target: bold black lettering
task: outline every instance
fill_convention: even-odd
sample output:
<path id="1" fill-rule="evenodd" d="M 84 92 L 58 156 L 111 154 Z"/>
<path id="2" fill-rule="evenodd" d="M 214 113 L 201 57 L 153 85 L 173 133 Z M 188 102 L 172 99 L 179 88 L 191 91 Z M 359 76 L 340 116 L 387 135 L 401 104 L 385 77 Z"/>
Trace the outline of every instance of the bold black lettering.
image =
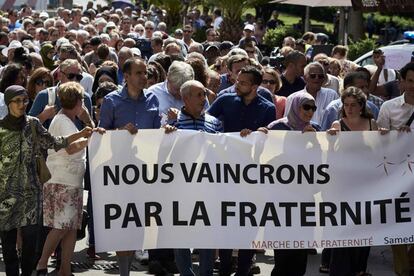
<path id="1" fill-rule="evenodd" d="M 149 172 L 148 171 L 148 166 L 147 164 L 143 164 L 142 170 L 142 174 L 143 182 L 147 184 L 151 184 L 156 182 L 158 178 L 158 164 L 154 164 L 153 167 L 154 172 L 153 175 L 152 179 L 149 179 L 148 176 Z"/>
<path id="2" fill-rule="evenodd" d="M 380 205 L 380 218 L 382 224 L 386 223 L 386 205 L 392 203 L 392 201 L 391 199 L 388 199 L 384 200 L 378 200 L 373 202 L 373 205 Z"/>
<path id="3" fill-rule="evenodd" d="M 223 171 L 224 179 L 224 183 L 229 183 L 229 174 L 231 177 L 233 182 L 237 184 L 241 183 L 240 182 L 240 164 L 236 164 L 235 171 L 233 169 L 230 164 L 223 164 Z"/>
<path id="4" fill-rule="evenodd" d="M 293 167 L 289 165 L 285 164 L 278 167 L 276 171 L 276 177 L 279 183 L 284 184 L 290 184 L 293 180 L 295 177 L 295 171 Z M 282 170 L 285 170 L 283 169 L 287 169 L 289 174 L 287 179 L 283 179 L 282 174 Z"/>
<path id="5" fill-rule="evenodd" d="M 248 170 L 252 168 L 257 168 L 257 164 L 250 164 L 246 166 L 243 170 L 243 177 L 244 181 L 250 184 L 257 184 L 257 180 L 250 179 L 248 175 Z"/>
<path id="6" fill-rule="evenodd" d="M 247 217 L 250 221 L 250 225 L 253 226 L 257 226 L 257 223 L 255 218 L 254 215 L 257 209 L 254 203 L 250 202 L 240 202 L 239 208 L 240 216 L 239 218 L 240 226 L 246 226 L 246 219 Z M 246 209 L 248 208 L 249 210 Z"/>
<path id="7" fill-rule="evenodd" d="M 114 169 L 115 169 L 115 173 L 113 172 L 109 166 L 103 166 L 104 181 L 103 185 L 106 186 L 108 185 L 108 175 L 114 185 L 119 185 L 120 181 L 119 169 L 119 165 L 116 165 Z"/>
<path id="8" fill-rule="evenodd" d="M 104 207 L 105 226 L 105 229 L 110 229 L 111 227 L 111 220 L 115 220 L 119 218 L 121 215 L 122 211 L 120 206 L 116 204 L 105 204 Z M 113 210 L 115 211 L 114 214 L 111 214 L 112 209 Z"/>
<path id="9" fill-rule="evenodd" d="M 404 198 L 404 195 L 405 197 L 407 193 L 403 193 L 400 198 L 396 198 L 395 201 L 395 215 L 396 223 L 411 222 L 411 218 L 410 216 L 406 217 L 402 217 L 402 213 L 408 213 L 410 212 L 410 208 L 407 206 L 408 207 L 403 207 L 402 204 L 409 204 L 410 202 L 410 198 Z"/>
<path id="10" fill-rule="evenodd" d="M 338 225 L 337 222 L 335 215 L 336 211 L 337 213 L 337 208 L 335 204 L 331 202 L 322 202 L 319 204 L 320 214 L 320 226 L 326 226 L 326 220 L 329 219 L 332 226 L 336 226 Z M 329 211 L 326 209 L 329 208 Z"/>
<path id="11" fill-rule="evenodd" d="M 355 225 L 360 225 L 361 223 L 361 202 L 355 202 L 355 213 L 352 209 L 347 202 L 342 202 L 340 203 L 341 217 L 341 225 L 346 225 L 346 221 L 347 213 L 350 218 Z"/>
<path id="12" fill-rule="evenodd" d="M 188 221 L 182 220 L 181 222 L 179 219 L 179 202 L 177 201 L 173 201 L 173 225 L 175 226 L 179 226 L 188 225 Z"/>
<path id="13" fill-rule="evenodd" d="M 315 203 L 313 202 L 304 202 L 300 204 L 301 220 L 301 226 L 316 226 L 316 221 L 309 221 L 308 222 L 307 217 L 315 217 L 315 211 L 308 211 L 307 208 L 310 207 L 314 208 L 315 207 Z"/>
<path id="14" fill-rule="evenodd" d="M 272 165 L 265 164 L 261 164 L 260 167 L 260 182 L 261 184 L 265 184 L 266 183 L 266 179 L 264 178 L 267 178 L 268 183 L 273 184 L 275 183 L 273 178 L 274 168 Z"/>
<path id="15" fill-rule="evenodd" d="M 264 207 L 262 215 L 259 226 L 266 226 L 267 221 L 272 221 L 275 227 L 276 226 L 281 226 L 278 217 L 274 203 L 270 202 L 267 202 Z"/>
<path id="16" fill-rule="evenodd" d="M 221 183 L 221 164 L 217 163 L 216 164 L 216 183 Z"/>
<path id="17" fill-rule="evenodd" d="M 162 223 L 160 215 L 162 208 L 161 204 L 157 202 L 146 202 L 145 205 L 145 226 L 151 226 L 151 217 L 154 218 L 155 222 L 156 222 L 156 226 L 162 226 Z M 156 210 L 152 211 L 151 212 L 152 207 Z"/>
<path id="18" fill-rule="evenodd" d="M 197 183 L 203 182 L 202 181 L 202 179 L 206 177 L 210 183 L 213 182 L 214 182 L 214 180 L 210 167 L 208 163 L 202 163 L 200 169 L 200 171 L 198 176 Z"/>
<path id="19" fill-rule="evenodd" d="M 135 204 L 133 203 L 128 203 L 126 207 L 124 219 L 122 224 L 122 228 L 127 228 L 130 221 L 134 221 L 137 228 L 142 226 L 137 209 Z"/>
<path id="20" fill-rule="evenodd" d="M 291 223 L 292 215 L 292 208 L 298 206 L 298 203 L 294 202 L 282 202 L 278 204 L 281 208 L 285 208 L 285 214 L 286 226 L 292 226 L 292 221 Z"/>
<path id="21" fill-rule="evenodd" d="M 371 203 L 370 201 L 366 201 L 365 204 L 365 223 L 367 224 L 371 224 L 372 222 L 371 207 Z"/>
<path id="22" fill-rule="evenodd" d="M 188 172 L 187 168 L 185 163 L 180 163 L 180 164 L 183 174 L 185 181 L 189 183 L 192 182 L 192 178 L 193 179 L 197 164 L 196 163 L 192 163 L 190 172 Z"/>
<path id="23" fill-rule="evenodd" d="M 235 207 L 236 205 L 236 203 L 234 202 L 229 202 L 225 201 L 221 203 L 221 225 L 223 226 L 227 226 L 227 217 L 232 216 L 234 217 L 235 216 L 235 212 L 233 211 L 228 211 L 227 208 L 230 207 Z"/>
<path id="24" fill-rule="evenodd" d="M 174 174 L 170 171 L 168 169 L 173 167 L 173 164 L 171 163 L 166 163 L 161 166 L 161 170 L 162 174 L 163 174 L 169 178 L 163 178 L 161 179 L 161 183 L 171 183 L 174 179 Z"/>
<path id="25" fill-rule="evenodd" d="M 204 202 L 200 201 L 196 201 L 192 216 L 190 220 L 190 224 L 191 226 L 195 225 L 196 221 L 198 220 L 202 220 L 205 226 L 209 226 L 211 225 L 206 208 Z M 201 212 L 200 213 L 200 214 L 197 213 Z"/>
<path id="26" fill-rule="evenodd" d="M 319 178 L 316 182 L 319 184 L 327 184 L 330 180 L 330 175 L 323 169 L 329 169 L 329 164 L 322 164 L 317 167 L 317 173 L 324 178 L 320 179 Z"/>
<path id="27" fill-rule="evenodd" d="M 305 177 L 308 184 L 314 184 L 314 165 L 309 165 L 309 171 L 307 171 L 304 165 L 298 165 L 298 184 L 302 184 L 302 179 L 303 175 Z"/>
<path id="28" fill-rule="evenodd" d="M 131 184 L 135 184 L 138 181 L 139 177 L 139 171 L 138 167 L 132 164 L 129 164 L 124 167 L 122 171 L 122 178 L 125 183 L 131 185 Z M 132 169 L 133 173 L 133 175 L 132 179 L 128 179 L 128 170 L 131 169 Z"/>

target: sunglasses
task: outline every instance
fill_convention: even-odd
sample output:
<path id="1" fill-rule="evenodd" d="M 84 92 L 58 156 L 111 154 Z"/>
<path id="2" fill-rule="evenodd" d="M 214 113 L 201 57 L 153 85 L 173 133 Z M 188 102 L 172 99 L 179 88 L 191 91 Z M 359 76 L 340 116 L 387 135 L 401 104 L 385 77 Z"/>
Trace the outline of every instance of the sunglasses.
<path id="1" fill-rule="evenodd" d="M 309 74 L 309 77 L 312 79 L 314 79 L 319 78 L 317 79 L 321 80 L 325 79 L 325 75 L 323 74 Z"/>
<path id="2" fill-rule="evenodd" d="M 305 104 L 301 106 L 303 107 L 302 108 L 306 111 L 312 110 L 314 113 L 317 109 L 317 107 L 315 105 Z"/>
<path id="3" fill-rule="evenodd" d="M 146 30 L 154 30 L 154 28 L 145 27 Z"/>
<path id="4" fill-rule="evenodd" d="M 47 87 L 52 86 L 52 82 L 51 82 L 48 80 L 41 79 L 37 79 L 35 82 L 36 85 L 42 85 L 46 84 Z"/>
<path id="5" fill-rule="evenodd" d="M 276 83 L 276 81 L 274 80 L 269 80 L 263 79 L 262 82 L 262 84 L 266 84 L 275 85 Z"/>
<path id="6" fill-rule="evenodd" d="M 84 77 L 80 74 L 68 73 L 69 74 L 64 73 L 70 81 L 71 80 L 76 79 L 78 82 L 82 80 L 83 78 Z"/>
<path id="7" fill-rule="evenodd" d="M 185 33 L 191 33 L 191 31 L 187 30 L 182 31 Z"/>
<path id="8" fill-rule="evenodd" d="M 23 99 L 21 99 L 13 100 L 9 101 L 15 103 L 19 105 L 22 104 L 27 105 L 29 103 L 29 99 L 27 98 Z"/>

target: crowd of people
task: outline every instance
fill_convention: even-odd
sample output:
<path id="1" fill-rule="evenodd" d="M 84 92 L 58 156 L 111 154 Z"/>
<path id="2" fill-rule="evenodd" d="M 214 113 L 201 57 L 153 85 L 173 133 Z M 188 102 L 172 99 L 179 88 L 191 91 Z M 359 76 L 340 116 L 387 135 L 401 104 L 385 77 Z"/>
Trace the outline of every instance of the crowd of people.
<path id="1" fill-rule="evenodd" d="M 308 32 L 301 37 L 285 37 L 279 48 L 276 62 L 263 54 L 260 47 L 266 29 L 284 25 L 275 11 L 268 22 L 250 16 L 242 27 L 243 34 L 238 43 L 220 40 L 220 27 L 224 19 L 219 8 L 211 14 L 192 9 L 183 27 L 167 33 L 173 27 L 165 23 L 166 12 L 154 6 L 146 10 L 132 8 L 116 9 L 109 7 L 94 8 L 91 1 L 85 9 L 77 6 L 71 10 L 59 7 L 55 15 L 33 10 L 25 4 L 20 10 L 3 11 L 0 21 L 0 156 L 0 231 L 3 257 L 7 276 L 22 275 L 47 275 L 48 260 L 54 253 L 58 260 L 57 269 L 60 276 L 71 276 L 71 262 L 79 228 L 83 228 L 83 190 L 91 191 L 86 150 L 88 139 L 94 131 L 104 134 L 106 130 L 126 130 L 135 135 L 139 129 L 163 129 L 167 134 L 180 129 L 203 131 L 214 133 L 239 132 L 243 138 L 254 131 L 278 130 L 307 132 L 326 131 L 333 136 L 342 131 L 380 131 L 385 136 L 389 130 L 410 131 L 414 115 L 414 64 L 409 59 L 401 70 L 386 69 L 384 53 L 376 49 L 373 55 L 374 67 L 364 68 L 347 59 L 347 46 L 336 45 L 330 53 L 314 53 L 314 45 L 327 44 L 327 35 Z M 134 257 L 148 265 L 149 273 L 157 275 L 172 273 L 195 275 L 189 249 L 157 249 L 146 251 L 121 251 L 117 253 L 120 276 L 129 275 Z M 238 257 L 235 265 L 232 249 L 200 249 L 200 275 L 212 275 L 215 260 L 220 259 L 219 275 L 247 275 L 260 273 L 260 265 L 254 263 L 255 250 L 238 250 Z M 334 276 L 367 275 L 368 248 L 338 248 L 323 250 L 320 271 Z M 275 266 L 271 275 L 305 275 L 309 250 L 275 250 Z M 396 275 L 413 275 L 409 257 L 414 251 L 407 245 L 394 245 L 393 250 Z M 95 249 L 91 192 L 86 207 L 88 214 L 88 242 L 87 257 L 92 260 L 100 258 Z M 47 156 L 46 163 L 51 173 L 49 180 L 42 184 L 37 176 L 38 156 Z M 205 32 L 205 40 L 195 41 L 193 32 Z"/>

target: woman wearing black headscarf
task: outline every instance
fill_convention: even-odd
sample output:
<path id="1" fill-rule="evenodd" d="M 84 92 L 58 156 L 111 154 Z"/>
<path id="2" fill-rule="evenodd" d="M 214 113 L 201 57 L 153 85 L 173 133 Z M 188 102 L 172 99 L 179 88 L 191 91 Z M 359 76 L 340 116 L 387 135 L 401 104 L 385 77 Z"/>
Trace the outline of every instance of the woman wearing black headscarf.
<path id="1" fill-rule="evenodd" d="M 107 66 L 104 66 L 99 68 L 96 72 L 92 88 L 93 93 L 95 94 L 99 86 L 99 84 L 105 81 L 109 81 L 117 85 L 118 85 L 118 80 L 116 68 Z"/>
<path id="2" fill-rule="evenodd" d="M 52 137 L 36 118 L 26 115 L 26 107 L 29 101 L 26 89 L 18 85 L 12 85 L 5 90 L 4 100 L 9 112 L 4 119 L 0 121 L 0 176 L 0 231 L 2 248 L 6 271 L 6 275 L 19 275 L 19 260 L 17 256 L 16 247 L 17 228 L 21 228 L 22 242 L 21 271 L 23 276 L 29 276 L 35 268 L 37 259 L 36 253 L 37 231 L 42 209 L 42 188 L 36 172 L 36 147 L 43 151 L 50 148 L 57 150 L 64 148 L 82 137 L 89 137 L 92 132 L 92 128 L 86 128 L 79 132 L 67 137 Z"/>

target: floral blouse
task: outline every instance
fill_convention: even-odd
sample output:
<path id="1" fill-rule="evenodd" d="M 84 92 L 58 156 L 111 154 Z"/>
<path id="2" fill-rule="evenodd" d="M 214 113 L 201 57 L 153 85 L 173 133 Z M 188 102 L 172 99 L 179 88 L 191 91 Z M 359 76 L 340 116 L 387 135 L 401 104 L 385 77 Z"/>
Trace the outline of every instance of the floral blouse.
<path id="1" fill-rule="evenodd" d="M 22 131 L 13 131 L 0 127 L 0 231 L 8 231 L 22 226 L 38 224 L 42 210 L 42 188 L 36 173 L 35 163 L 34 142 L 32 136 L 31 124 L 35 124 L 38 147 L 44 151 L 53 147 L 56 151 L 67 146 L 67 139 L 63 137 L 54 137 L 48 133 L 46 129 L 41 124 L 37 118 L 27 116 L 27 123 Z"/>

